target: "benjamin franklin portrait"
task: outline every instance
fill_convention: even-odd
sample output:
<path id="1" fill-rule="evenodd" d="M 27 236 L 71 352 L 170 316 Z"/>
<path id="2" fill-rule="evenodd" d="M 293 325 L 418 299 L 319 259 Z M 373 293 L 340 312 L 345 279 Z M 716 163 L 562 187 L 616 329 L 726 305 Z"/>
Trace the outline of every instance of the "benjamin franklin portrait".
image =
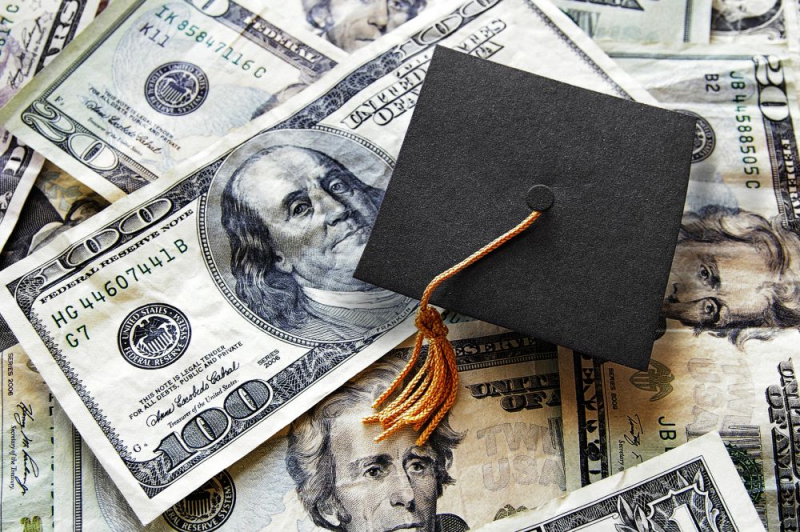
<path id="1" fill-rule="evenodd" d="M 391 167 L 368 148 L 335 134 L 316 131 L 287 130 L 266 133 L 249 141 L 224 163 L 218 172 L 211 190 L 209 204 L 218 205 L 218 212 L 210 217 L 207 227 L 210 242 L 214 242 L 214 230 L 226 242 L 226 250 L 217 253 L 216 262 L 228 271 L 228 278 L 238 299 L 261 320 L 286 333 L 315 341 L 329 342 L 360 338 L 408 313 L 411 300 L 355 279 L 353 275 L 375 220 Z"/>

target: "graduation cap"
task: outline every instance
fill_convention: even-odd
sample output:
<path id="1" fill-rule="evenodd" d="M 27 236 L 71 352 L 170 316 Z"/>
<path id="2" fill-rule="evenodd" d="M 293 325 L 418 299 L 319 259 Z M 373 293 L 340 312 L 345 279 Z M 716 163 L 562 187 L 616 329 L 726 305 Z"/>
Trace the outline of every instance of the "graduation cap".
<path id="1" fill-rule="evenodd" d="M 437 284 L 428 294 L 430 303 L 588 354 L 642 370 L 646 369 L 661 318 L 660 311 L 677 240 L 688 181 L 696 119 L 689 116 L 583 89 L 437 46 L 374 227 L 354 277 L 419 300 L 433 279 L 513 229 L 517 230 L 492 251 Z M 433 386 L 433 378 L 422 376 L 413 386 Z M 372 419 L 391 427 L 379 414 Z M 412 424 L 422 428 L 420 415 Z M 434 325 L 419 322 L 422 330 Z"/>

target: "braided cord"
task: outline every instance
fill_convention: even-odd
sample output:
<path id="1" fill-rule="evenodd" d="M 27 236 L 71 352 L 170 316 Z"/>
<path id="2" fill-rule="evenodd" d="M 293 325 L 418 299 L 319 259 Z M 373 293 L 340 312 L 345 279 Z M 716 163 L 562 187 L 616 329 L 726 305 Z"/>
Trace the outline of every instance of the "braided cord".
<path id="1" fill-rule="evenodd" d="M 429 339 L 428 355 L 423 365 L 397 398 L 382 410 L 363 419 L 364 423 L 379 423 L 384 431 L 375 438 L 376 443 L 382 441 L 406 426 L 411 426 L 417 431 L 422 430 L 415 444 L 423 446 L 455 402 L 458 390 L 458 374 L 455 353 L 447 337 L 448 331 L 439 312 L 428 304 L 431 296 L 442 283 L 495 250 L 530 227 L 541 215 L 541 211 L 533 211 L 522 222 L 457 264 L 438 275 L 430 282 L 423 293 L 415 322 L 418 332 L 410 361 L 393 382 L 374 402 L 373 408 L 378 409 L 402 384 L 417 364 L 424 339 Z"/>

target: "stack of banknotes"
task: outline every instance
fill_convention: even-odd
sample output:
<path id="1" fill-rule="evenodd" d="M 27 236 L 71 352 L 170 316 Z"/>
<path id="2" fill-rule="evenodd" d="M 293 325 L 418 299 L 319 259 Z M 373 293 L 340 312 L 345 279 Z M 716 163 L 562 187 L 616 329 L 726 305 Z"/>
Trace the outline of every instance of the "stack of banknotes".
<path id="1" fill-rule="evenodd" d="M 800 354 L 800 210 L 797 84 L 800 67 L 799 0 L 81 0 L 0 1 L 0 353 L 0 529 L 12 531 L 252 530 L 347 531 L 579 530 L 620 532 L 794 530 L 800 527 L 800 398 L 792 357 Z M 458 401 L 426 445 L 417 447 L 412 431 L 375 444 L 378 428 L 360 421 L 409 359 L 416 301 L 357 281 L 352 276 L 382 199 L 436 44 L 588 89 L 689 114 L 698 119 L 685 213 L 662 309 L 665 324 L 647 371 L 637 371 L 452 313 L 445 313 L 461 376 Z"/>

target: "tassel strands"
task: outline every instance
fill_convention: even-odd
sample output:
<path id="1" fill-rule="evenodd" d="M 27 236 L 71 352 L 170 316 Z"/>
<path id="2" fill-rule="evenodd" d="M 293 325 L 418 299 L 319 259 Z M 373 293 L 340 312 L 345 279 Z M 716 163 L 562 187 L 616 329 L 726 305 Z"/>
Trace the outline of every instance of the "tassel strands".
<path id="1" fill-rule="evenodd" d="M 374 441 L 379 442 L 389 437 L 406 426 L 412 426 L 416 432 L 422 431 L 415 444 L 423 446 L 456 400 L 458 388 L 458 374 L 454 350 L 447 337 L 448 331 L 439 312 L 429 305 L 431 295 L 441 283 L 487 255 L 524 231 L 540 217 L 542 211 L 533 211 L 521 223 L 454 266 L 435 277 L 426 288 L 421 299 L 415 322 L 418 331 L 411 359 L 387 390 L 383 392 L 373 404 L 373 408 L 378 409 L 401 385 L 416 367 L 425 337 L 429 340 L 428 355 L 423 365 L 397 398 L 380 411 L 363 419 L 366 424 L 379 423 L 384 430 Z"/>

